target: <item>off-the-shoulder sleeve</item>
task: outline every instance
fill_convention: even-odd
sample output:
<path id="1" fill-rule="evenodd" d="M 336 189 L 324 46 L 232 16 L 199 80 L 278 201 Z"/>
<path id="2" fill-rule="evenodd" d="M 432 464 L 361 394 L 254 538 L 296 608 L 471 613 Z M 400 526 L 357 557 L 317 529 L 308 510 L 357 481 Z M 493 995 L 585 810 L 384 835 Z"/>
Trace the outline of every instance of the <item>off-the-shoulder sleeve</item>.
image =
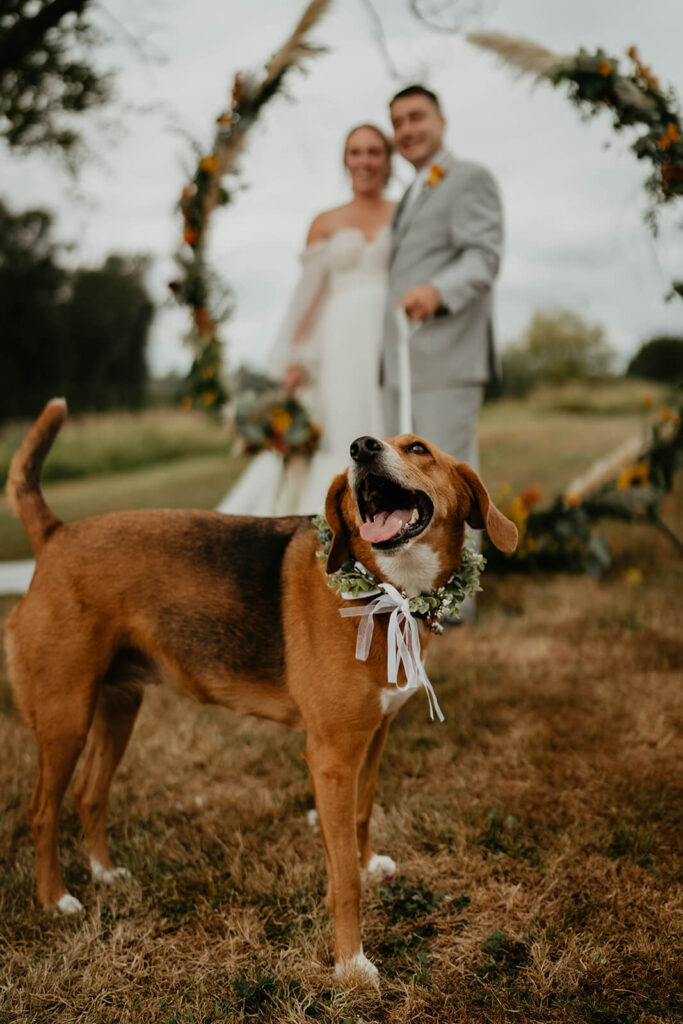
<path id="1" fill-rule="evenodd" d="M 329 241 L 324 239 L 306 248 L 301 255 L 302 273 L 270 353 L 269 363 L 271 374 L 277 377 L 283 377 L 288 367 L 295 364 L 303 366 L 312 374 L 319 357 L 319 347 L 317 341 L 319 319 L 327 288 L 329 273 Z"/>

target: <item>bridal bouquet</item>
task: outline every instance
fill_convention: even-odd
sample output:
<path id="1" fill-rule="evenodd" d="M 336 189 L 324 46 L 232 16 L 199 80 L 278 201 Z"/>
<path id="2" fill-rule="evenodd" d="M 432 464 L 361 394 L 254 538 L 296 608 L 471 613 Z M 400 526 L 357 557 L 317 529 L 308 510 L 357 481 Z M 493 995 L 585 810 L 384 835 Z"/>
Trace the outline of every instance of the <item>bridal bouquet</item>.
<path id="1" fill-rule="evenodd" d="M 254 453 L 270 448 L 285 457 L 297 454 L 310 454 L 317 448 L 321 431 L 313 421 L 308 411 L 295 395 L 286 393 L 281 383 L 273 380 L 264 375 L 242 370 L 238 376 L 232 416 L 237 433 L 246 451 Z"/>

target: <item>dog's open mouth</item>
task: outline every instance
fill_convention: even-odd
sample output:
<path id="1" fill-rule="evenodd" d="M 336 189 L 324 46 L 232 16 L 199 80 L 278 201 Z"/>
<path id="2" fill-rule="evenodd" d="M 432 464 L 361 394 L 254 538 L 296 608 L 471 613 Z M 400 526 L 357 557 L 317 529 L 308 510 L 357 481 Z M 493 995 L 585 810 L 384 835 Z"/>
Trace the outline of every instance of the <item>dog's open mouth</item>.
<path id="1" fill-rule="evenodd" d="M 377 548 L 386 549 L 393 548 L 421 534 L 430 522 L 433 514 L 433 505 L 430 499 L 424 492 L 405 489 L 393 481 L 370 473 L 357 488 L 357 500 L 362 521 L 360 536 Z"/>

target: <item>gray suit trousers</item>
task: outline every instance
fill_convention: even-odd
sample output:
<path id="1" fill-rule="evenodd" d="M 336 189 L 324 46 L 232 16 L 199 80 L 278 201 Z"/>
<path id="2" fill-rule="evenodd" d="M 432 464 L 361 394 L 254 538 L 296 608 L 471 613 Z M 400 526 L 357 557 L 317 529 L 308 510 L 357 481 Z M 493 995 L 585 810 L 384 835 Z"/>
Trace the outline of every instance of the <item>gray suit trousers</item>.
<path id="1" fill-rule="evenodd" d="M 461 461 L 466 462 L 479 473 L 479 462 L 476 430 L 479 411 L 483 398 L 484 385 L 470 384 L 412 393 L 413 427 L 415 434 L 434 444 L 443 451 Z M 397 390 L 384 388 L 385 435 L 391 437 L 398 433 L 399 396 Z"/>
<path id="2" fill-rule="evenodd" d="M 413 427 L 415 434 L 434 444 L 443 451 L 468 464 L 479 473 L 479 460 L 476 430 L 479 410 L 483 399 L 484 385 L 471 384 L 412 394 L 412 409 Z M 386 437 L 394 436 L 398 431 L 399 394 L 396 389 L 383 388 Z M 461 607 L 461 622 L 473 621 L 475 614 L 476 598 L 467 598 Z M 467 527 L 467 541 L 477 552 L 481 547 L 481 533 Z"/>

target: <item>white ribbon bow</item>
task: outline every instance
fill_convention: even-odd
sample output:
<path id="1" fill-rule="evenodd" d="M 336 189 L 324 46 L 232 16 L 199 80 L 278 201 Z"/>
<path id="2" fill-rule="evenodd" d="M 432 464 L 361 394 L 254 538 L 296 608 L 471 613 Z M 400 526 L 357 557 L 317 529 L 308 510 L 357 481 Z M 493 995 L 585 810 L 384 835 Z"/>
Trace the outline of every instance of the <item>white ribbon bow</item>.
<path id="1" fill-rule="evenodd" d="M 400 691 L 417 688 L 421 683 L 427 693 L 431 720 L 435 712 L 440 722 L 444 721 L 433 687 L 426 673 L 421 656 L 418 624 L 409 609 L 409 598 L 405 597 L 389 582 L 379 582 L 376 590 L 359 594 L 355 597 L 349 594 L 341 595 L 346 599 L 358 599 L 378 595 L 363 607 L 340 608 L 341 617 L 359 616 L 363 619 L 358 628 L 356 654 L 358 660 L 366 661 L 369 654 L 374 627 L 374 618 L 376 614 L 391 613 L 387 635 L 388 652 L 387 659 L 388 681 L 396 685 Z M 406 683 L 402 686 L 398 684 L 398 671 L 402 663 L 406 677 Z"/>

